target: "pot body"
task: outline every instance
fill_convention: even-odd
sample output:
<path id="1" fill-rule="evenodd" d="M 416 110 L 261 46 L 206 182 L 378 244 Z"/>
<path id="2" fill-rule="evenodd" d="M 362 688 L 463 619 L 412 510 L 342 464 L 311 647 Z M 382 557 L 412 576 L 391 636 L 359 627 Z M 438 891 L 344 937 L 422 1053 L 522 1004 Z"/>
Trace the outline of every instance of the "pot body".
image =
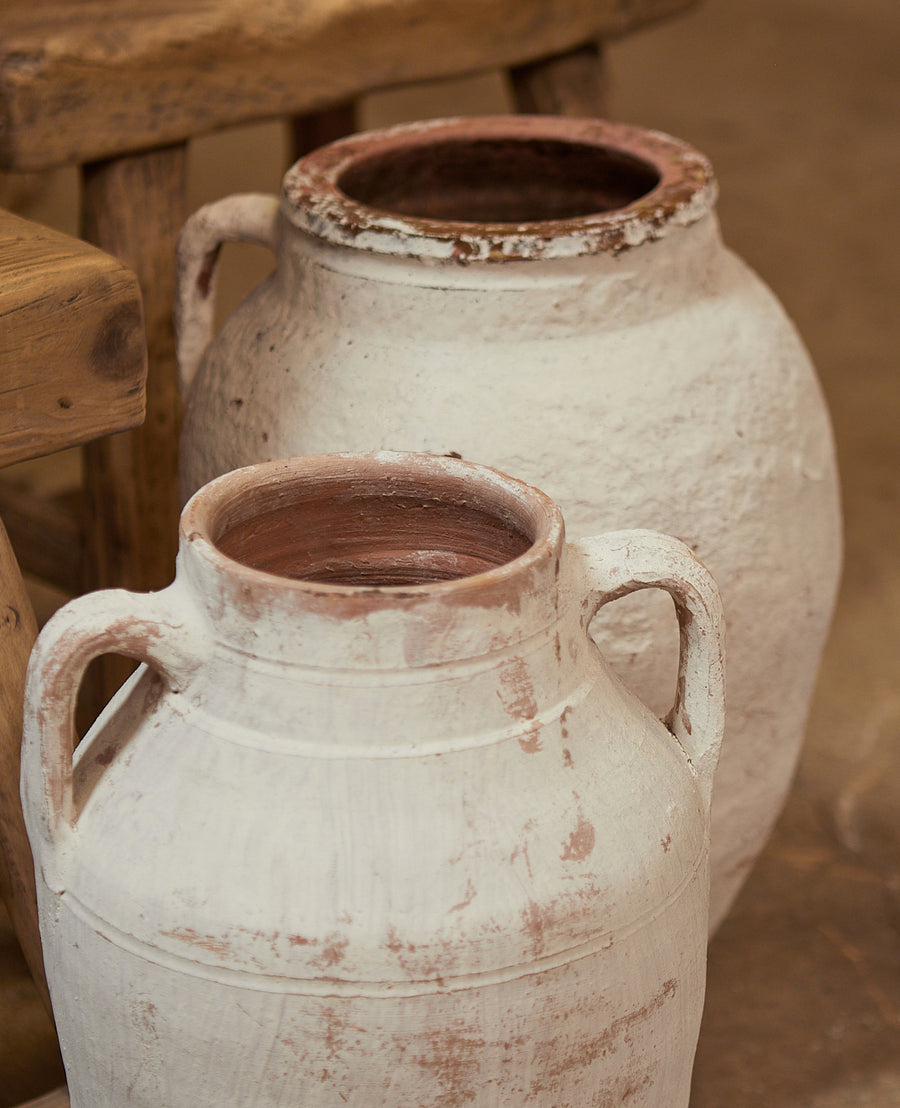
<path id="1" fill-rule="evenodd" d="M 383 448 L 458 455 L 493 465 L 545 488 L 563 507 L 571 533 L 583 535 L 621 526 L 648 527 L 678 535 L 709 565 L 722 590 L 729 621 L 729 720 L 713 806 L 711 925 L 723 918 L 780 810 L 798 757 L 814 679 L 837 592 L 841 550 L 838 483 L 829 419 L 812 365 L 796 332 L 769 290 L 721 241 L 713 209 L 714 183 L 704 159 L 672 139 L 598 123 L 522 119 L 427 125 L 339 143 L 298 163 L 287 177 L 280 209 L 259 198 L 237 198 L 195 215 L 183 241 L 181 360 L 188 399 L 180 466 L 185 495 L 218 473 L 261 459 L 332 450 Z M 354 176 L 377 155 L 379 172 L 399 150 L 459 140 L 473 127 L 526 139 L 533 133 L 625 151 L 659 173 L 659 183 L 631 203 L 596 216 L 518 224 L 465 223 L 385 214 L 344 195 L 348 187 L 372 199 Z M 615 670 L 660 714 L 674 695 L 674 620 L 659 597 L 640 597 L 604 612 L 593 631 Z M 277 270 L 236 310 L 207 347 L 208 328 L 196 318 L 210 307 L 210 245 L 228 237 L 256 237 L 277 251 Z"/>
<path id="2" fill-rule="evenodd" d="M 399 585 L 311 584 L 269 558 L 274 549 L 291 559 L 319 518 L 328 567 L 347 552 L 345 518 L 359 502 L 357 460 L 308 459 L 231 474 L 203 490 L 184 513 L 178 578 L 159 594 L 97 593 L 66 606 L 44 631 L 32 661 L 23 760 L 23 801 L 36 864 L 45 959 L 73 1108 L 188 1108 L 197 1105 L 522 1105 L 621 1103 L 686 1108 L 704 987 L 708 894 L 708 812 L 712 773 L 723 727 L 720 606 L 709 576 L 682 544 L 640 531 L 564 546 L 559 519 L 535 491 L 461 462 L 392 456 L 367 459 L 364 479 L 382 500 L 404 489 L 401 510 L 415 520 L 455 496 L 452 549 L 435 585 L 419 575 L 433 544 L 388 549 L 378 565 L 404 566 Z M 682 692 L 668 730 L 608 670 L 587 633 L 593 609 L 616 595 L 650 586 L 669 590 L 682 614 Z M 113 701 L 71 759 L 71 702 L 88 659 L 111 648 L 147 661 Z M 511 520 L 520 520 L 524 553 L 491 551 Z M 365 579 L 380 554 L 348 557 Z M 476 551 L 488 570 L 455 579 Z M 362 534 L 379 528 L 367 514 L 372 496 L 360 511 Z"/>

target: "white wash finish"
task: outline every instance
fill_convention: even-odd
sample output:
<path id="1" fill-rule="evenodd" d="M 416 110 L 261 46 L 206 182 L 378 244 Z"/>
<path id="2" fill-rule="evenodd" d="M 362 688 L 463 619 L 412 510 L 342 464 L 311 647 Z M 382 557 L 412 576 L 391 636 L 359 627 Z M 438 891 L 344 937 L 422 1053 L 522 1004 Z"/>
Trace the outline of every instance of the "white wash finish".
<path id="1" fill-rule="evenodd" d="M 678 535 L 708 564 L 721 588 L 729 621 L 729 719 L 713 804 L 711 925 L 717 925 L 740 888 L 782 807 L 801 745 L 811 692 L 836 595 L 841 559 L 841 526 L 837 472 L 829 419 L 813 367 L 793 326 L 764 283 L 722 244 L 714 209 L 716 186 L 708 161 L 686 144 L 658 133 L 592 120 L 502 117 L 414 124 L 350 138 L 308 155 L 287 173 L 282 197 L 234 196 L 197 212 L 182 231 L 178 302 L 179 360 L 187 407 L 180 462 L 184 495 L 219 473 L 251 462 L 303 453 L 383 448 L 461 455 L 531 481 L 558 501 L 575 536 L 635 525 Z M 674 622 L 664 598 L 644 597 L 606 610 L 594 631 L 615 670 L 661 715 L 674 694 Z M 243 238 L 271 246 L 278 266 L 212 337 L 217 252 L 222 240 Z M 454 166 L 466 157 L 488 196 L 494 186 L 484 167 L 484 149 L 499 143 L 495 178 L 526 195 L 537 175 L 566 217 L 511 223 L 465 220 L 467 210 L 482 211 L 484 198 Z M 585 215 L 570 214 L 587 179 L 602 182 Z M 454 173 L 458 197 L 431 187 Z M 577 168 L 556 174 L 551 160 L 559 153 Z M 440 203 L 455 219 L 435 217 Z"/>
<path id="2" fill-rule="evenodd" d="M 459 461 L 394 454 L 314 458 L 262 465 L 225 476 L 198 493 L 183 513 L 177 581 L 161 593 L 95 592 L 64 607 L 41 633 L 30 667 L 23 756 L 23 802 L 36 863 L 45 958 L 73 1108 L 392 1106 L 633 1104 L 638 1108 L 686 1108 L 704 991 L 708 898 L 709 799 L 723 726 L 722 613 L 710 576 L 681 542 L 653 533 L 629 530 L 565 545 L 561 512 L 544 494 L 500 474 Z M 673 595 L 682 631 L 679 694 L 667 729 L 611 673 L 587 633 L 592 613 L 617 596 L 650 587 Z M 145 661 L 72 756 L 72 703 L 86 663 L 108 649 Z"/>

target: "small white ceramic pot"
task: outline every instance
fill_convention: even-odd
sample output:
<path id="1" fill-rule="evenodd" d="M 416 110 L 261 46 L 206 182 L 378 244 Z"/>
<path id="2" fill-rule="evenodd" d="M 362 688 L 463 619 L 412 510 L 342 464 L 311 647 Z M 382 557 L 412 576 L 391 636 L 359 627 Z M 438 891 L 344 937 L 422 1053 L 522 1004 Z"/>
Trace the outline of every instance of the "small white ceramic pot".
<path id="1" fill-rule="evenodd" d="M 234 472 L 200 490 L 183 512 L 177 581 L 161 593 L 99 592 L 66 605 L 42 631 L 30 668 L 23 762 L 23 804 L 36 864 L 45 959 L 73 1108 L 194 1108 L 198 1105 L 329 1108 L 628 1104 L 650 1108 L 686 1108 L 704 992 L 710 791 L 723 727 L 721 606 L 709 574 L 681 542 L 645 531 L 620 532 L 565 545 L 561 512 L 543 493 L 496 472 L 456 460 L 379 454 L 297 459 Z M 615 597 L 650 587 L 673 596 L 682 630 L 677 701 L 666 727 L 610 672 L 587 632 L 593 612 Z M 145 661 L 73 754 L 72 704 L 87 662 L 107 650 Z"/>

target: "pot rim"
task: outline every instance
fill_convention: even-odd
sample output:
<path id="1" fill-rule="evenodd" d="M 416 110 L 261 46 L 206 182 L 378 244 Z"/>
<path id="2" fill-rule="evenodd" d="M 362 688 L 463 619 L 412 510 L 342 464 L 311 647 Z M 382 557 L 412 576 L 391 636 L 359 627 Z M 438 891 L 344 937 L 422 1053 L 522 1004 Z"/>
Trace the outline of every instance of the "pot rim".
<path id="1" fill-rule="evenodd" d="M 652 130 L 596 119 L 578 119 L 553 116 L 495 115 L 428 120 L 362 132 L 323 146 L 300 159 L 284 176 L 281 210 L 290 223 L 321 241 L 377 254 L 410 257 L 462 264 L 541 258 L 560 258 L 619 252 L 663 237 L 673 227 L 690 225 L 710 213 L 716 201 L 717 188 L 712 168 L 705 156 L 682 140 Z M 609 210 L 564 218 L 520 222 L 482 222 L 428 218 L 384 210 L 346 195 L 339 183 L 348 171 L 371 159 L 409 153 L 439 143 L 460 143 L 552 141 L 619 155 L 656 173 L 656 184 L 629 203 Z"/>
<path id="2" fill-rule="evenodd" d="M 355 613 L 429 600 L 485 605 L 509 600 L 511 590 L 550 571 L 556 575 L 565 539 L 562 510 L 542 491 L 491 467 L 453 457 L 401 452 L 379 451 L 311 455 L 255 464 L 220 476 L 198 490 L 183 509 L 180 524 L 181 558 L 187 557 L 193 565 L 204 564 L 218 576 L 224 575 L 254 594 L 255 600 L 277 596 L 314 609 L 349 605 Z M 253 511 L 250 499 L 262 497 L 270 508 L 303 483 L 311 489 L 317 484 L 332 483 L 337 491 L 345 494 L 352 481 L 362 490 L 384 487 L 386 496 L 399 487 L 421 491 L 422 498 L 435 499 L 435 485 L 449 503 L 453 499 L 465 509 L 481 509 L 514 519 L 531 543 L 520 553 L 484 571 L 451 578 L 396 585 L 378 584 L 334 584 L 275 573 L 249 565 L 221 549 L 221 540 L 229 529 L 266 516 L 266 509 Z"/>

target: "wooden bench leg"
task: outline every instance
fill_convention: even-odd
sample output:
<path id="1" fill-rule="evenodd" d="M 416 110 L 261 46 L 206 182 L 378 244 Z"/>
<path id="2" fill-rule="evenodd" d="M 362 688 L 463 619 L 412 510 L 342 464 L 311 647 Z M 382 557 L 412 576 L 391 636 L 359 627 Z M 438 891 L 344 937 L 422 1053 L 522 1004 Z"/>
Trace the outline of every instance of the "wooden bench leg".
<path id="1" fill-rule="evenodd" d="M 83 167 L 82 236 L 123 261 L 136 273 L 142 290 L 148 351 L 147 412 L 145 423 L 139 428 L 88 444 L 84 456 L 87 527 L 85 588 L 122 587 L 142 591 L 162 588 L 173 579 L 179 512 L 177 461 L 182 406 L 178 390 L 173 321 L 176 240 L 186 217 L 186 144 L 181 144 Z M 129 667 L 119 659 L 103 659 L 93 707 L 100 707 L 121 683 Z"/>
<path id="2" fill-rule="evenodd" d="M 608 110 L 608 81 L 601 44 L 592 43 L 563 54 L 511 69 L 510 76 L 515 103 L 518 111 L 531 114 L 544 114 L 568 116 L 601 117 L 606 115 Z"/>
<path id="3" fill-rule="evenodd" d="M 319 147 L 355 132 L 357 128 L 357 116 L 355 102 L 348 102 L 323 111 L 296 116 L 291 119 L 292 160 L 296 160 Z"/>
<path id="4" fill-rule="evenodd" d="M 23 711 L 23 692 L 28 658 L 37 633 L 35 616 L 4 528 L 0 523 L 0 890 L 29 969 L 49 1013 L 50 1000 L 44 971 L 38 921 L 34 869 L 19 798 L 20 757 Z"/>

